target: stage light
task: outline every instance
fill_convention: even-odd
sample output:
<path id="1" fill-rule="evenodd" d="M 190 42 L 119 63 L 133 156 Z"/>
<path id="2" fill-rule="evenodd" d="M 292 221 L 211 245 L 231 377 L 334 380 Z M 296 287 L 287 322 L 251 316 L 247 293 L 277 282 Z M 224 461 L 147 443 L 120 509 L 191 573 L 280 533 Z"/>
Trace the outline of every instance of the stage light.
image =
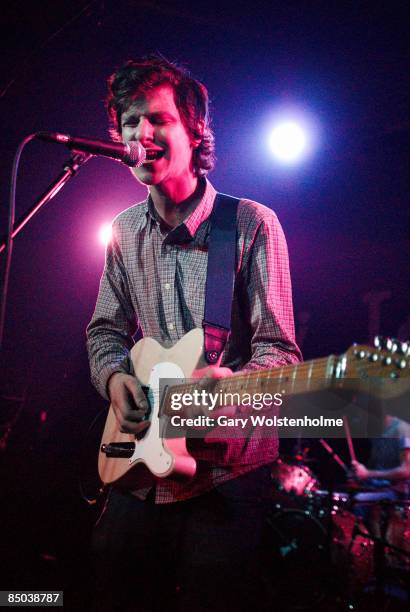
<path id="1" fill-rule="evenodd" d="M 99 242 L 105 246 L 111 241 L 112 235 L 112 227 L 110 223 L 107 223 L 102 226 L 101 227 L 99 231 Z"/>
<path id="2" fill-rule="evenodd" d="M 300 123 L 290 120 L 279 122 L 272 130 L 269 139 L 270 148 L 274 156 L 283 163 L 288 164 L 292 164 L 298 162 L 305 155 L 307 148 L 307 135 L 305 130 Z"/>

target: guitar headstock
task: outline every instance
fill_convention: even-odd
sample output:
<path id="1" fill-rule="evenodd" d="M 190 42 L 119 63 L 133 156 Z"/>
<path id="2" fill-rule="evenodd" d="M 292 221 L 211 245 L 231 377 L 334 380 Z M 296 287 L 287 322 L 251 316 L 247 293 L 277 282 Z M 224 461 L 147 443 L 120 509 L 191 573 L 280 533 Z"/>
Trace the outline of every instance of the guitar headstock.
<path id="1" fill-rule="evenodd" d="M 386 378 L 394 380 L 401 378 L 406 378 L 410 377 L 410 342 L 402 342 L 389 338 L 385 339 L 377 336 L 374 341 L 374 346 L 363 345 L 355 344 L 351 346 L 345 354 L 346 362 L 346 367 L 349 377 L 355 375 L 359 378 L 375 377 Z"/>

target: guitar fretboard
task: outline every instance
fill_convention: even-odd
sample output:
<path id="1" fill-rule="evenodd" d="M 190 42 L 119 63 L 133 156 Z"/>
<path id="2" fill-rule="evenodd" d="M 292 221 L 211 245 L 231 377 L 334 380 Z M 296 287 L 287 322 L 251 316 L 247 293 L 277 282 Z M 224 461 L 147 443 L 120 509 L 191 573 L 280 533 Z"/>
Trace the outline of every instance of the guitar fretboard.
<path id="1" fill-rule="evenodd" d="M 335 375 L 335 369 L 338 358 L 331 354 L 329 357 L 313 360 L 292 365 L 252 371 L 232 375 L 222 379 L 202 379 L 194 382 L 180 383 L 168 389 L 164 401 L 163 408 L 166 414 L 171 414 L 170 404 L 171 394 L 192 395 L 196 389 L 202 390 L 207 394 L 218 394 L 221 398 L 231 394 L 235 396 L 235 400 L 246 395 L 253 395 L 263 393 L 274 395 L 278 393 L 295 395 L 302 393 L 319 391 L 328 388 Z"/>

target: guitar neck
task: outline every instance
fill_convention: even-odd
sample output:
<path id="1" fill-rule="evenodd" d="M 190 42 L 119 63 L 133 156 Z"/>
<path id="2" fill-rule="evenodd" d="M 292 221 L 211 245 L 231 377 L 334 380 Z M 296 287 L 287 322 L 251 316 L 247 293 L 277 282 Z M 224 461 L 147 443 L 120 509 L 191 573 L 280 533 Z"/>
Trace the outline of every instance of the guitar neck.
<path id="1" fill-rule="evenodd" d="M 269 394 L 273 396 L 277 394 L 290 394 L 295 395 L 303 393 L 320 391 L 329 388 L 336 375 L 340 357 L 332 355 L 328 357 L 280 367 L 251 371 L 233 375 L 222 379 L 204 379 L 200 381 L 178 384 L 167 390 L 167 394 L 164 399 L 163 409 L 166 414 L 171 414 L 170 403 L 171 395 L 178 394 L 192 396 L 198 388 L 206 394 L 218 395 L 222 398 L 233 395 L 233 401 L 234 405 L 242 403 L 237 399 L 246 396 L 253 396 L 258 393 Z"/>

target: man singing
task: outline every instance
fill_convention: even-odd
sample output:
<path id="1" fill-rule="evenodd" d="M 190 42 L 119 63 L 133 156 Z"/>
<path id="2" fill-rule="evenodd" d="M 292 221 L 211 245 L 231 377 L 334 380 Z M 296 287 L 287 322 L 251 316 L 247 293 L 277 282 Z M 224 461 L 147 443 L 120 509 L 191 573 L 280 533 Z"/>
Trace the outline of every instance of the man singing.
<path id="1" fill-rule="evenodd" d="M 209 121 L 207 91 L 204 85 L 191 77 L 187 71 L 155 55 L 127 62 L 109 78 L 108 110 L 113 138 L 124 142 L 139 141 L 148 152 L 143 166 L 131 170 L 136 179 L 148 187 L 147 199 L 120 214 L 113 222 L 113 237 L 109 246 L 95 311 L 87 331 L 92 380 L 103 397 L 110 400 L 121 432 L 138 434 L 150 424 L 143 419 L 149 405 L 137 379 L 130 371 L 128 357 L 136 330 L 169 348 L 193 328 L 203 328 L 210 218 L 217 192 L 205 176 L 214 166 L 214 140 Z M 270 492 L 270 467 L 278 455 L 278 438 L 258 436 L 249 431 L 241 438 L 211 440 L 206 438 L 188 440 L 188 450 L 197 462 L 196 475 L 185 481 L 155 478 L 148 470 L 139 476 L 130 493 L 111 488 L 104 511 L 94 530 L 98 600 L 108 608 L 148 610 L 163 609 L 194 610 L 247 609 L 252 605 L 269 608 L 260 556 L 266 507 Z M 237 209 L 235 282 L 232 305 L 231 332 L 223 353 L 220 367 L 209 367 L 207 376 L 222 377 L 241 370 L 257 370 L 299 362 L 301 355 L 295 342 L 291 287 L 286 242 L 276 215 L 269 208 L 242 198 Z"/>

